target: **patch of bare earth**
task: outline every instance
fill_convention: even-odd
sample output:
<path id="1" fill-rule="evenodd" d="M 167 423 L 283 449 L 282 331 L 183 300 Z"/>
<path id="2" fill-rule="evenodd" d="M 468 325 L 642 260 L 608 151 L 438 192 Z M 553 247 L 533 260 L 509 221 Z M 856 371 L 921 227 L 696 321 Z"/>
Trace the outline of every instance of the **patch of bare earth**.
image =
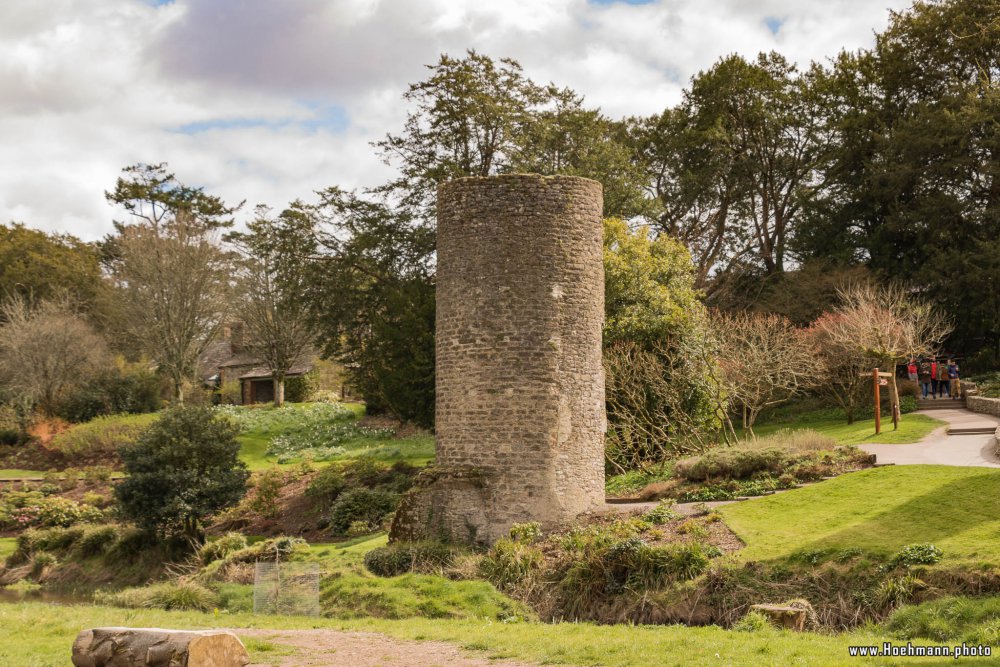
<path id="1" fill-rule="evenodd" d="M 490 659 L 484 655 L 466 652 L 451 644 L 441 642 L 400 640 L 376 633 L 327 630 L 296 630 L 278 631 L 262 629 L 238 629 L 232 631 L 242 638 L 257 638 L 276 645 L 293 649 L 292 654 L 269 657 L 263 662 L 253 662 L 250 667 L 329 667 L 347 665 L 351 667 L 538 667 L 532 663 Z"/>

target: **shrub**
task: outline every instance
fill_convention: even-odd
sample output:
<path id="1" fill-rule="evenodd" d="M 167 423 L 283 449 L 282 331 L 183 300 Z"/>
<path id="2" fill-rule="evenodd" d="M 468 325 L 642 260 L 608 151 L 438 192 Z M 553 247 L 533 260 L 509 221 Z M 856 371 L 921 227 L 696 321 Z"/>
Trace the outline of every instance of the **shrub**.
<path id="1" fill-rule="evenodd" d="M 680 516 L 674 509 L 675 501 L 671 499 L 662 501 L 654 508 L 648 511 L 642 515 L 645 520 L 650 523 L 656 525 L 661 525 L 672 521 Z"/>
<path id="2" fill-rule="evenodd" d="M 45 496 L 38 492 L 22 492 L 18 493 L 8 493 L 0 504 L 0 527 L 11 529 L 20 529 L 32 527 L 68 527 L 78 523 L 100 521 L 103 517 L 103 512 L 98 508 L 58 496 Z"/>
<path id="3" fill-rule="evenodd" d="M 310 400 L 318 388 L 318 373 L 311 371 L 302 375 L 285 379 L 285 400 L 292 403 L 301 403 Z"/>
<path id="4" fill-rule="evenodd" d="M 74 548 L 76 552 L 80 557 L 85 558 L 100 556 L 106 553 L 118 538 L 119 535 L 117 527 L 112 525 L 105 525 L 103 526 L 95 526 L 86 528 L 83 533 L 75 543 Z"/>
<path id="5" fill-rule="evenodd" d="M 104 508 L 113 502 L 110 497 L 94 492 L 87 492 L 83 494 L 82 499 L 83 504 L 99 508 Z"/>
<path id="6" fill-rule="evenodd" d="M 674 471 L 676 476 L 692 481 L 702 481 L 712 478 L 745 479 L 759 472 L 781 473 L 787 461 L 787 454 L 784 450 L 773 448 L 753 450 L 741 448 L 732 449 L 717 449 L 700 456 L 680 460 L 675 464 Z"/>
<path id="7" fill-rule="evenodd" d="M 38 578 L 42 574 L 45 569 L 56 565 L 57 561 L 56 557 L 52 554 L 47 552 L 39 552 L 34 554 L 31 560 L 31 576 Z"/>
<path id="8" fill-rule="evenodd" d="M 356 488 L 344 492 L 334 503 L 330 511 L 330 527 L 335 534 L 344 534 L 354 522 L 361 521 L 367 524 L 371 530 L 377 529 L 381 526 L 386 517 L 394 511 L 400 498 L 399 494 L 382 489 Z"/>
<path id="9" fill-rule="evenodd" d="M 230 532 L 216 539 L 207 542 L 198 550 L 198 557 L 202 565 L 207 565 L 214 561 L 226 558 L 226 557 L 247 547 L 247 540 L 242 534 L 235 532 Z"/>
<path id="10" fill-rule="evenodd" d="M 900 565 L 907 567 L 914 565 L 934 564 L 940 561 L 943 556 L 943 552 L 933 544 L 926 543 L 922 544 L 914 544 L 903 547 L 893 558 L 891 562 L 892 565 Z"/>
<path id="11" fill-rule="evenodd" d="M 770 621 L 766 615 L 759 610 L 751 609 L 738 621 L 732 626 L 732 630 L 740 632 L 758 632 L 763 631 L 772 627 Z"/>
<path id="12" fill-rule="evenodd" d="M 116 541 L 112 544 L 107 553 L 107 559 L 109 563 L 131 563 L 141 554 L 149 548 L 150 544 L 155 542 L 155 538 L 149 532 L 139 528 L 130 527 L 120 530 Z"/>
<path id="13" fill-rule="evenodd" d="M 0 428 L 0 446 L 11 446 L 19 444 L 20 440 L 20 432 L 15 428 Z"/>
<path id="14" fill-rule="evenodd" d="M 109 483 L 112 476 L 112 469 L 106 466 L 90 466 L 83 469 L 83 478 L 86 483 L 94 486 Z"/>
<path id="15" fill-rule="evenodd" d="M 272 562 L 278 559 L 285 559 L 297 552 L 308 549 L 308 544 L 304 539 L 282 536 L 255 543 L 237 551 L 231 552 L 222 559 L 227 563 L 253 563 L 259 561 Z"/>
<path id="16" fill-rule="evenodd" d="M 52 442 L 53 447 L 64 454 L 72 457 L 108 459 L 115 456 L 120 448 L 134 444 L 140 436 L 156 419 L 156 415 L 116 415 L 99 417 L 87 423 L 75 426 L 55 436 Z"/>
<path id="17" fill-rule="evenodd" d="M 225 380 L 219 390 L 219 399 L 222 405 L 241 405 L 243 400 L 242 391 L 242 385 L 240 380 Z"/>
<path id="18" fill-rule="evenodd" d="M 253 496 L 248 505 L 250 510 L 264 518 L 274 518 L 278 512 L 278 502 L 281 489 L 284 483 L 284 475 L 280 470 L 272 468 L 260 474 L 256 479 L 254 483 Z"/>
<path id="19" fill-rule="evenodd" d="M 341 469 L 335 465 L 329 465 L 319 471 L 306 488 L 306 495 L 312 497 L 328 501 L 332 501 L 336 499 L 339 494 L 344 491 L 347 486 L 347 481 Z"/>
<path id="20" fill-rule="evenodd" d="M 365 567 L 374 574 L 384 577 L 391 577 L 410 572 L 429 573 L 439 573 L 446 568 L 451 566 L 460 550 L 441 542 L 426 541 L 423 542 L 398 543 L 374 549 L 366 553 L 364 559 Z"/>
<path id="21" fill-rule="evenodd" d="M 245 493 L 249 475 L 246 465 L 238 458 L 240 446 L 236 440 L 237 428 L 228 421 L 217 416 L 211 408 L 199 406 L 181 406 L 166 411 L 135 443 L 119 450 L 129 476 L 114 489 L 122 514 L 144 528 L 169 533 L 183 532 L 189 538 L 200 538 L 202 520 L 238 502 Z"/>
<path id="22" fill-rule="evenodd" d="M 16 565 L 30 561 L 36 552 L 49 551 L 64 551 L 70 547 L 82 536 L 83 532 L 81 528 L 64 529 L 60 528 L 55 528 L 44 530 L 32 529 L 24 531 L 17 537 L 15 550 L 8 560 L 8 565 Z"/>
<path id="23" fill-rule="evenodd" d="M 874 599 L 877 606 L 883 609 L 887 609 L 899 606 L 912 600 L 916 592 L 926 588 L 926 583 L 911 574 L 900 577 L 890 578 L 883 581 L 877 586 L 874 592 Z"/>
<path id="24" fill-rule="evenodd" d="M 483 578 L 494 584 L 500 590 L 510 590 L 530 582 L 534 576 L 541 568 L 544 561 L 544 557 L 540 549 L 532 545 L 510 539 L 501 539 L 496 542 L 479 564 L 480 573 Z"/>
<path id="25" fill-rule="evenodd" d="M 160 380 L 154 373 L 147 371 L 125 373 L 115 370 L 98 375 L 70 394 L 57 406 L 56 414 L 67 421 L 79 423 L 90 421 L 98 416 L 129 413 L 134 414 L 155 412 L 161 408 L 161 393 Z"/>
<path id="26" fill-rule="evenodd" d="M 95 604 L 132 608 L 154 608 L 168 610 L 192 610 L 206 612 L 218 607 L 220 599 L 213 591 L 197 584 L 189 582 L 168 582 L 140 588 L 132 588 L 110 593 L 100 591 L 94 595 Z"/>

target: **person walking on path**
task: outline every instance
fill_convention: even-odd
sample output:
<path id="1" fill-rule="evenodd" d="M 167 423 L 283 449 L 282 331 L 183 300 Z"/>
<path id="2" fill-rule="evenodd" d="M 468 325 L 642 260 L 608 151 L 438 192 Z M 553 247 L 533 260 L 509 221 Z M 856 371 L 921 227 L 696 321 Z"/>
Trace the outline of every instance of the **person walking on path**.
<path id="1" fill-rule="evenodd" d="M 956 362 L 952 358 L 948 362 L 947 370 L 950 386 L 950 394 L 951 398 L 956 400 L 960 398 L 961 394 L 961 390 L 959 368 Z"/>
<path id="2" fill-rule="evenodd" d="M 924 359 L 919 366 L 919 378 L 922 389 L 922 396 L 925 400 L 927 398 L 932 386 L 932 378 L 931 363 Z"/>
<path id="3" fill-rule="evenodd" d="M 914 382 L 918 382 L 918 367 L 917 362 L 915 358 L 911 357 L 908 363 L 907 368 L 907 375 L 909 380 Z"/>

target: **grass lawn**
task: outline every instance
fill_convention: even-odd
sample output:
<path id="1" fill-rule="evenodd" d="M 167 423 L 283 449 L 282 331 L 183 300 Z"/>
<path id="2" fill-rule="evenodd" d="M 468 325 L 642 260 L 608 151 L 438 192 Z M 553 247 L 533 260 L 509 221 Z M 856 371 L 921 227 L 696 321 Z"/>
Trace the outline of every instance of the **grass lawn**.
<path id="1" fill-rule="evenodd" d="M 434 459 L 434 436 L 423 436 L 419 435 L 405 438 L 364 438 L 343 443 L 341 447 L 346 451 L 342 454 L 317 464 L 321 465 L 326 462 L 351 460 L 366 456 L 388 462 L 403 460 L 414 465 L 425 465 Z M 302 458 L 291 458 L 285 463 L 279 464 L 276 457 L 267 455 L 268 448 L 273 440 L 290 428 L 280 419 L 261 420 L 261 426 L 246 431 L 238 437 L 241 447 L 240 457 L 253 472 L 283 465 L 295 465 L 301 462 Z M 344 404 L 353 411 L 356 420 L 364 414 L 364 406 L 360 404 Z M 270 407 L 247 408 L 266 414 L 275 410 Z M 310 404 L 286 404 L 286 409 L 296 410 Z"/>
<path id="2" fill-rule="evenodd" d="M 916 465 L 875 468 L 848 474 L 807 487 L 722 507 L 720 511 L 726 522 L 748 546 L 739 555 L 746 560 L 763 560 L 781 558 L 799 550 L 857 548 L 889 556 L 908 544 L 933 543 L 944 552 L 943 563 L 986 563 L 1000 566 L 1000 470 L 967 467 Z"/>
<path id="3" fill-rule="evenodd" d="M 768 435 L 782 429 L 798 430 L 803 429 L 811 429 L 835 438 L 838 445 L 854 445 L 866 443 L 879 444 L 907 444 L 917 442 L 937 428 L 946 423 L 921 414 L 906 414 L 902 416 L 898 430 L 893 431 L 891 419 L 884 417 L 882 421 L 882 433 L 876 436 L 874 419 L 860 420 L 848 425 L 843 418 L 829 417 L 829 411 L 821 411 L 816 413 L 803 413 L 793 418 L 757 424 L 754 428 L 754 432 L 758 437 Z"/>
<path id="4" fill-rule="evenodd" d="M 4 537 L 0 539 L 0 565 L 16 550 L 16 538 L 12 537 Z"/>
<path id="5" fill-rule="evenodd" d="M 25 477 L 35 477 L 42 478 L 46 473 L 45 471 L 18 469 L 0 469 L 0 479 L 15 479 Z"/>
<path id="6" fill-rule="evenodd" d="M 883 637 L 863 632 L 834 636 L 771 630 L 749 633 L 733 632 L 714 627 L 655 626 L 599 626 L 583 623 L 546 624 L 534 623 L 498 623 L 494 621 L 411 619 L 399 621 L 377 619 L 345 620 L 266 616 L 211 614 L 149 610 L 129 610 L 89 606 L 56 606 L 39 603 L 0 604 L 0 664 L 40 667 L 62 667 L 68 663 L 69 649 L 76 634 L 85 627 L 108 626 L 203 628 L 241 628 L 306 629 L 320 628 L 379 632 L 402 639 L 447 641 L 467 649 L 483 651 L 495 658 L 510 658 L 546 664 L 628 667 L 655 665 L 715 665 L 754 666 L 768 664 L 799 665 L 862 664 L 893 664 L 886 660 L 868 660 L 848 657 L 848 645 L 880 645 Z M 288 650 L 276 642 L 247 641 L 254 661 L 266 663 Z M 934 659 L 906 658 L 906 663 L 927 663 Z M 24 628 L 31 628 L 30 638 L 25 636 Z"/>

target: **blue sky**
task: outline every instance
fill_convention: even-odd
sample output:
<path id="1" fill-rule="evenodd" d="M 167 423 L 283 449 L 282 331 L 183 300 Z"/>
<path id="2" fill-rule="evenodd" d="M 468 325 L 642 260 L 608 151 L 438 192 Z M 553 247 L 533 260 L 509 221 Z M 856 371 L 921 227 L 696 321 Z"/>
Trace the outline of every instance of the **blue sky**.
<path id="1" fill-rule="evenodd" d="M 110 230 L 113 213 L 103 198 L 122 167 L 139 162 L 166 162 L 181 180 L 233 201 L 277 207 L 331 185 L 357 189 L 382 183 L 393 174 L 369 144 L 401 128 L 408 109 L 401 95 L 443 51 L 457 56 L 472 48 L 492 56 L 517 58 L 532 79 L 571 87 L 611 117 L 656 113 L 677 102 L 690 76 L 732 52 L 751 57 L 775 49 L 801 65 L 872 44 L 874 32 L 886 26 L 889 9 L 904 9 L 909 0 L 475 0 L 7 0 L 0 2 L 0 131 L 4 138 L 5 164 L 0 169 L 0 219 L 95 240 Z"/>

